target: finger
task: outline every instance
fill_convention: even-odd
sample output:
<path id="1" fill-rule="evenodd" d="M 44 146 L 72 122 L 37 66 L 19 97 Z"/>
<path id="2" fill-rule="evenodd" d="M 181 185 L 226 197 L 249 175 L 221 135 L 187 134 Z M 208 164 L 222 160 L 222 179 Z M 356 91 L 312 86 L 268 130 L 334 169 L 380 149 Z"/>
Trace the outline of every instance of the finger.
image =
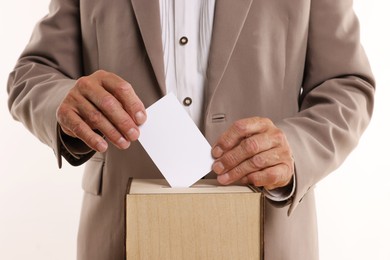
<path id="1" fill-rule="evenodd" d="M 269 119 L 256 117 L 244 119 L 235 122 L 227 131 L 223 133 L 219 139 L 213 147 L 212 154 L 214 158 L 218 158 L 222 156 L 225 151 L 229 150 L 238 145 L 241 141 L 243 139 L 254 134 L 265 132 L 269 127 L 273 125 Z"/>
<path id="2" fill-rule="evenodd" d="M 82 120 L 78 114 L 73 111 L 69 110 L 66 112 L 58 112 L 58 121 L 63 131 L 70 136 L 78 138 L 81 140 L 92 149 L 99 152 L 104 152 L 107 150 L 108 146 L 107 142 L 98 134 L 91 129 L 89 125 Z"/>
<path id="3" fill-rule="evenodd" d="M 226 172 L 224 179 L 229 181 L 229 183 L 237 181 L 243 179 L 247 175 L 254 172 L 261 171 L 267 168 L 269 168 L 282 163 L 290 163 L 291 158 L 288 153 L 280 149 L 272 149 L 256 155 L 243 162 L 237 166 Z"/>
<path id="4" fill-rule="evenodd" d="M 115 145 L 120 149 L 124 149 L 129 148 L 130 142 L 123 137 L 121 133 L 117 130 L 105 116 L 102 112 L 97 109 L 89 100 L 80 93 L 78 88 L 76 88 L 71 91 L 67 97 L 58 109 L 57 114 L 61 126 L 65 133 L 74 137 L 76 137 L 74 133 L 70 129 L 74 128 L 73 124 L 76 124 L 78 120 L 82 120 L 92 131 L 97 130 Z M 87 144 L 88 140 L 82 140 Z"/>
<path id="5" fill-rule="evenodd" d="M 143 124 L 146 120 L 146 113 L 145 108 L 142 102 L 136 94 L 132 86 L 127 82 L 118 76 L 110 73 L 110 76 L 102 78 L 102 84 L 105 89 L 116 97 L 123 106 L 124 110 L 129 114 L 137 125 Z"/>
<path id="6" fill-rule="evenodd" d="M 124 110 L 122 106 L 116 98 L 109 93 L 104 90 L 100 90 L 100 98 L 94 101 L 97 107 L 108 121 L 129 141 L 134 141 L 138 139 L 139 135 L 139 130 L 136 124 L 129 114 Z M 103 125 L 107 122 L 101 122 L 101 125 Z"/>
<path id="7" fill-rule="evenodd" d="M 248 183 L 258 187 L 262 186 L 269 190 L 274 190 L 272 189 L 283 187 L 289 184 L 291 180 L 292 176 L 292 172 L 291 172 L 289 167 L 285 164 L 279 164 L 272 167 L 267 168 L 261 171 L 254 172 L 246 176 Z"/>
<path id="8" fill-rule="evenodd" d="M 122 105 L 114 96 L 101 86 L 97 85 L 101 83 L 90 77 L 81 79 L 78 83 L 80 86 L 81 95 L 86 97 L 86 99 L 92 103 L 125 138 L 129 141 L 133 141 L 137 140 L 139 136 L 139 132 L 138 128 L 136 124 L 129 114 L 124 110 Z M 97 124 L 95 119 L 100 114 L 93 114 L 89 115 L 85 115 L 88 120 L 90 116 L 93 117 L 89 120 L 96 124 Z M 115 140 L 115 136 L 107 135 L 111 140 Z M 84 111 L 84 108 L 79 110 Z M 101 124 L 106 124 L 105 122 Z"/>
<path id="9" fill-rule="evenodd" d="M 257 154 L 271 149 L 278 145 L 278 142 L 271 136 L 265 133 L 254 135 L 242 140 L 239 145 L 230 150 L 226 152 L 214 163 L 212 168 L 215 173 L 219 174 L 224 173 L 236 167 L 248 159 L 251 158 Z"/>
<path id="10" fill-rule="evenodd" d="M 87 101 L 79 104 L 79 114 L 82 119 L 89 125 L 91 129 L 96 129 L 106 137 L 112 143 L 120 149 L 126 149 L 130 146 L 130 142 L 124 138 L 124 137 L 111 122 L 107 119 L 105 115 L 100 111 L 92 104 Z"/>

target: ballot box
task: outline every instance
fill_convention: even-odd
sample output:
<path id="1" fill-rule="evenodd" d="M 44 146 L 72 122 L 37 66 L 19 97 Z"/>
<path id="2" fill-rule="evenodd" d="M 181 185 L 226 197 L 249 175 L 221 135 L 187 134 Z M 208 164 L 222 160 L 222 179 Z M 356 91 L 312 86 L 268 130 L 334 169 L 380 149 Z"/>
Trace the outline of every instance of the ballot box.
<path id="1" fill-rule="evenodd" d="M 126 251 L 127 259 L 136 260 L 140 259 L 151 260 L 181 260 L 198 259 L 205 260 L 210 259 L 214 260 L 223 259 L 263 259 L 263 215 L 264 199 L 262 193 L 254 187 L 240 185 L 220 186 L 216 180 L 201 180 L 191 187 L 187 188 L 171 188 L 165 180 L 159 179 L 133 179 L 129 181 L 126 199 Z"/>

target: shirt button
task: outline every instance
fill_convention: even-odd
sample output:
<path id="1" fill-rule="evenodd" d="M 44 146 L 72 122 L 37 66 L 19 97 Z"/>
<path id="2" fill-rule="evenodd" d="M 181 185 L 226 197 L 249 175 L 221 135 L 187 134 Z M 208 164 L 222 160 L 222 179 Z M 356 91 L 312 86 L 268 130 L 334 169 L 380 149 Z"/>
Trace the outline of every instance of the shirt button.
<path id="1" fill-rule="evenodd" d="M 186 45 L 188 42 L 188 38 L 186 37 L 181 37 L 179 41 L 180 45 Z"/>
<path id="2" fill-rule="evenodd" d="M 187 97 L 183 100 L 183 104 L 186 106 L 190 106 L 192 103 L 192 99 L 189 97 Z"/>

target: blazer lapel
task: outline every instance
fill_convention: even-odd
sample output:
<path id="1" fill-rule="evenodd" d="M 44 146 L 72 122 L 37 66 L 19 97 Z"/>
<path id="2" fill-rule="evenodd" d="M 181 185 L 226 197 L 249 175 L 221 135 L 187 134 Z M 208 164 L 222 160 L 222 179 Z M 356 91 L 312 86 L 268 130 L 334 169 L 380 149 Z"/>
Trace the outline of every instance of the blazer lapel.
<path id="1" fill-rule="evenodd" d="M 207 70 L 208 86 L 206 90 L 206 96 L 205 105 L 208 104 L 221 79 L 229 61 L 239 35 L 248 13 L 253 0 L 217 0 L 216 2 L 214 23 L 212 40 L 210 49 L 208 69 Z M 165 94 L 166 92 L 161 34 L 159 0 L 131 0 L 135 14 L 146 49 L 148 55 L 161 90 Z"/>
<path id="2" fill-rule="evenodd" d="M 212 98 L 213 95 L 220 82 L 229 61 L 242 28 L 250 8 L 252 0 L 217 0 L 215 10 L 213 30 L 213 33 L 209 55 L 209 62 L 207 71 L 208 85 L 205 91 L 205 105 L 207 107 Z"/>
<path id="3" fill-rule="evenodd" d="M 140 30 L 145 46 L 148 56 L 150 60 L 159 85 L 162 92 L 164 95 L 166 93 L 165 78 L 164 70 L 163 53 L 161 37 L 160 13 L 159 8 L 159 0 L 131 0 L 135 14 Z"/>

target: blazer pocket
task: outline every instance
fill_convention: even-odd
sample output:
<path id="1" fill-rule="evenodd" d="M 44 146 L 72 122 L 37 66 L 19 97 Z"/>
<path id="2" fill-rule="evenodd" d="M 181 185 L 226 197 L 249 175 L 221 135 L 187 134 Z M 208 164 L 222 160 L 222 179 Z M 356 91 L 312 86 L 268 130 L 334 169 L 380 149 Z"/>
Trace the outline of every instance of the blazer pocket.
<path id="1" fill-rule="evenodd" d="M 216 113 L 218 114 L 213 114 L 212 117 L 212 122 L 215 123 L 225 122 L 226 120 L 226 115 L 222 113 Z"/>
<path id="2" fill-rule="evenodd" d="M 102 179 L 104 163 L 104 158 L 96 156 L 97 154 L 95 156 L 90 159 L 87 163 L 85 168 L 84 173 L 82 180 L 82 187 L 85 192 L 95 195 L 101 195 L 102 187 Z"/>

